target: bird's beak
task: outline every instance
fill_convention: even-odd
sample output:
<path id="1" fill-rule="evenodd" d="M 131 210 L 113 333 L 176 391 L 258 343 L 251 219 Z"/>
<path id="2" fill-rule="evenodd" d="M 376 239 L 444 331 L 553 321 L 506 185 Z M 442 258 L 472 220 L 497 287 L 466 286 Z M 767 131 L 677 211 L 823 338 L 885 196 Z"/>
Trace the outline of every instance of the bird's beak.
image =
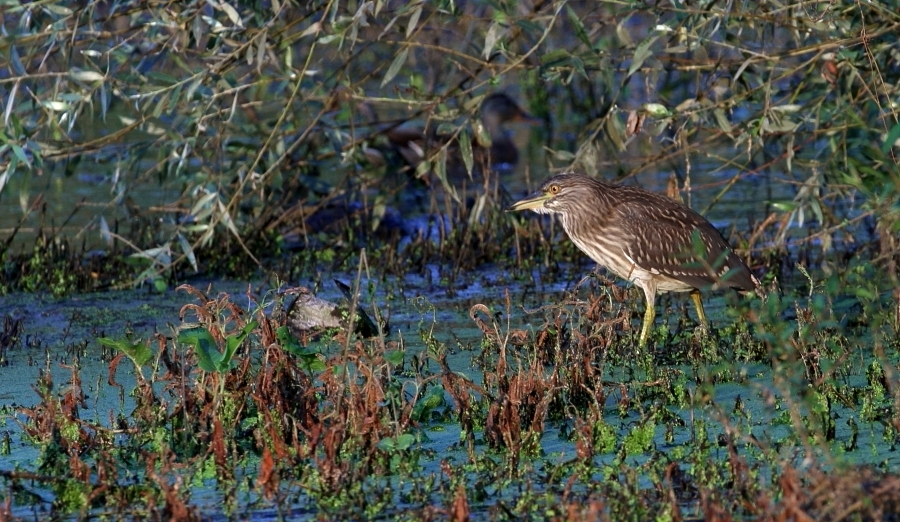
<path id="1" fill-rule="evenodd" d="M 551 196 L 545 193 L 539 193 L 516 202 L 505 210 L 508 212 L 527 210 L 532 210 L 540 208 L 543 206 L 545 201 L 549 200 Z"/>
<path id="2" fill-rule="evenodd" d="M 535 125 L 540 124 L 545 122 L 540 118 L 536 117 L 525 111 L 520 109 L 518 113 L 513 117 L 511 121 L 518 122 L 522 122 L 526 123 L 530 125 Z"/>

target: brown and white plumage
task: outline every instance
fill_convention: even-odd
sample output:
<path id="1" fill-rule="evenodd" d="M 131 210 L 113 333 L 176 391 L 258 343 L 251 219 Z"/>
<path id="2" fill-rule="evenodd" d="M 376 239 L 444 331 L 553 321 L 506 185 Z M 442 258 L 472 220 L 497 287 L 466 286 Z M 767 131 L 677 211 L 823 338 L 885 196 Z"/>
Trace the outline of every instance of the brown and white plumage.
<path id="1" fill-rule="evenodd" d="M 540 213 L 557 214 L 568 236 L 589 257 L 618 276 L 632 282 L 644 291 L 647 303 L 639 344 L 645 346 L 655 315 L 655 297 L 658 292 L 690 292 L 702 324 L 706 326 L 707 322 L 700 298 L 699 289 L 733 288 L 742 291 L 759 291 L 759 282 L 717 229 L 706 219 L 689 208 L 669 198 L 639 188 L 606 183 L 580 174 L 560 174 L 544 182 L 537 193 L 512 205 L 510 211 L 530 209 Z"/>

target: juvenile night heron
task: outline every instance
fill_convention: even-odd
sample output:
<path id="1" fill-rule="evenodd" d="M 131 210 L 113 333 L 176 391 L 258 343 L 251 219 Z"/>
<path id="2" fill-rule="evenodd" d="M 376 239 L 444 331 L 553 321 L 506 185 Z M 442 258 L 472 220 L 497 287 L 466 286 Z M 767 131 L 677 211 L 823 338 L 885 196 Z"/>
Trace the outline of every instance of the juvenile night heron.
<path id="1" fill-rule="evenodd" d="M 700 289 L 732 288 L 741 291 L 759 291 L 759 282 L 717 229 L 706 219 L 689 208 L 671 199 L 639 188 L 610 184 L 579 174 L 560 174 L 546 181 L 535 194 L 512 205 L 507 211 L 530 210 L 544 214 L 557 214 L 569 238 L 589 257 L 621 278 L 632 282 L 643 290 L 646 298 L 646 309 L 638 344 L 645 348 L 655 317 L 655 297 L 658 292 L 689 292 L 703 327 L 709 326 L 701 301 Z"/>

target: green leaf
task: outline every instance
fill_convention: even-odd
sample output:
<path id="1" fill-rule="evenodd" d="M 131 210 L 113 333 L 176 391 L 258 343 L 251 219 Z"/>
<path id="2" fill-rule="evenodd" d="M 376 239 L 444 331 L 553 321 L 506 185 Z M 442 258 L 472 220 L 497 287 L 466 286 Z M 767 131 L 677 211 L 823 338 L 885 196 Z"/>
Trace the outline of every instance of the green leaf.
<path id="1" fill-rule="evenodd" d="M 160 293 L 166 290 L 168 286 L 166 282 L 163 278 L 159 277 L 157 277 L 153 279 L 154 288 Z"/>
<path id="2" fill-rule="evenodd" d="M 395 351 L 386 352 L 384 355 L 386 361 L 392 365 L 397 366 L 403 364 L 404 357 L 406 352 L 402 350 L 393 350 Z"/>
<path id="3" fill-rule="evenodd" d="M 585 68 L 584 61 L 578 56 L 572 55 L 569 61 L 571 66 L 578 74 L 584 78 L 589 78 L 588 74 Z"/>
<path id="4" fill-rule="evenodd" d="M 394 437 L 382 438 L 377 445 L 379 449 L 389 452 L 408 450 L 416 440 L 415 436 L 407 433 Z"/>
<path id="5" fill-rule="evenodd" d="M 567 61 L 571 58 L 571 54 L 568 50 L 564 49 L 556 49 L 541 55 L 540 59 L 542 65 L 547 66 Z"/>
<path id="6" fill-rule="evenodd" d="M 198 89 L 203 85 L 203 81 L 207 76 L 204 74 L 198 74 L 196 78 L 189 85 L 185 95 L 185 101 L 189 102 L 194 100 L 194 95 Z"/>
<path id="7" fill-rule="evenodd" d="M 276 337 L 284 350 L 298 358 L 298 365 L 302 370 L 310 372 L 320 372 L 326 369 L 325 363 L 319 358 L 320 352 L 317 348 L 310 346 L 305 347 L 301 345 L 291 333 L 287 326 L 281 326 L 276 331 Z"/>
<path id="8" fill-rule="evenodd" d="M 257 326 L 258 322 L 254 320 L 248 323 L 241 331 L 240 334 L 235 335 L 231 335 L 226 338 L 226 349 L 218 365 L 218 370 L 224 372 L 231 369 L 233 357 L 237 349 L 249 335 Z"/>
<path id="9" fill-rule="evenodd" d="M 494 21 L 489 28 L 485 37 L 485 41 L 483 53 L 483 57 L 485 60 L 489 60 L 494 47 L 499 39 L 502 28 L 498 22 Z"/>
<path id="10" fill-rule="evenodd" d="M 67 110 L 71 107 L 69 104 L 62 101 L 56 100 L 45 100 L 41 102 L 41 105 L 48 109 L 55 111 L 62 112 Z"/>
<path id="11" fill-rule="evenodd" d="M 435 385 L 429 389 L 427 394 L 421 397 L 417 400 L 413 409 L 412 418 L 419 422 L 428 422 L 432 420 L 432 412 L 436 409 L 446 404 L 443 385 Z"/>
<path id="12" fill-rule="evenodd" d="M 170 98 L 170 92 L 165 92 L 160 94 L 157 98 L 157 100 L 152 112 L 152 115 L 157 118 L 161 116 L 165 110 Z"/>
<path id="13" fill-rule="evenodd" d="M 10 173 L 15 173 L 19 166 L 19 158 L 13 155 L 10 159 L 6 169 L 4 172 L 4 179 L 2 184 L 0 184 L 0 188 L 5 185 L 7 180 Z"/>
<path id="14" fill-rule="evenodd" d="M 665 118 L 671 116 L 671 114 L 667 108 L 663 105 L 658 103 L 645 103 L 642 108 L 646 111 L 649 116 L 656 118 Z"/>
<path id="15" fill-rule="evenodd" d="M 10 144 L 14 154 L 19 161 L 25 164 L 30 166 L 30 162 L 28 157 L 25 151 L 22 147 L 15 143 Z"/>
<path id="16" fill-rule="evenodd" d="M 95 82 L 102 81 L 106 78 L 104 75 L 98 72 L 94 71 L 73 71 L 75 70 L 69 72 L 70 77 L 76 81 L 91 82 Z"/>
<path id="17" fill-rule="evenodd" d="M 644 61 L 652 55 L 651 47 L 659 37 L 657 36 L 653 36 L 646 39 L 639 44 L 636 49 L 630 66 L 627 75 L 629 77 L 631 76 L 643 65 Z"/>
<path id="18" fill-rule="evenodd" d="M 394 59 L 390 65 L 381 83 L 381 87 L 383 87 L 393 79 L 398 73 L 407 60 L 408 51 L 408 47 L 401 50 Z"/>
<path id="19" fill-rule="evenodd" d="M 863 287 L 858 287 L 854 289 L 855 296 L 869 301 L 873 301 L 877 298 L 877 294 L 870 289 Z"/>
<path id="20" fill-rule="evenodd" d="M 27 76 L 27 73 L 21 59 L 16 47 L 14 46 L 10 46 L 10 57 L 13 70 L 16 75 L 23 76 Z"/>
<path id="21" fill-rule="evenodd" d="M 577 13 L 573 10 L 571 6 L 567 5 L 567 12 L 570 22 L 574 28 L 575 34 L 588 48 L 592 48 L 592 44 L 588 37 L 587 32 L 581 19 Z"/>
<path id="22" fill-rule="evenodd" d="M 716 108 L 713 112 L 716 121 L 720 129 L 724 132 L 728 134 L 732 133 L 732 128 L 731 124 L 726 115 L 724 109 L 720 108 Z"/>
<path id="23" fill-rule="evenodd" d="M 218 3 L 220 9 L 225 12 L 231 22 L 236 26 L 242 28 L 243 24 L 240 16 L 236 9 L 232 6 L 226 2 L 223 1 Z"/>
<path id="24" fill-rule="evenodd" d="M 177 341 L 192 346 L 197 357 L 200 368 L 208 372 L 215 372 L 222 359 L 222 353 L 218 351 L 214 339 L 207 329 L 201 327 L 181 331 Z"/>
<path id="25" fill-rule="evenodd" d="M 439 152 L 435 167 L 435 173 L 444 188 L 457 203 L 462 202 L 454 186 L 449 181 L 447 174 L 447 148 L 442 148 Z"/>
<path id="26" fill-rule="evenodd" d="M 180 248 L 194 270 L 195 272 L 199 272 L 198 263 L 195 254 L 191 245 L 185 237 L 179 232 L 176 235 L 178 240 Z"/>
<path id="27" fill-rule="evenodd" d="M 292 334 L 287 326 L 281 326 L 276 331 L 276 336 L 283 350 L 297 356 L 305 356 L 318 353 L 314 348 L 302 346 Z"/>
<path id="28" fill-rule="evenodd" d="M 52 13 L 63 16 L 71 16 L 74 12 L 68 7 L 60 4 L 63 3 L 54 3 L 50 2 L 42 6 Z"/>
<path id="29" fill-rule="evenodd" d="M 467 173 L 471 180 L 474 163 L 473 149 L 470 136 L 466 129 L 464 129 L 459 133 L 458 140 L 462 157 Z"/>
<path id="30" fill-rule="evenodd" d="M 182 90 L 184 84 L 178 84 L 175 88 L 170 99 L 169 106 L 165 110 L 166 113 L 174 113 L 178 107 L 178 102 L 181 96 Z"/>
<path id="31" fill-rule="evenodd" d="M 412 434 L 406 433 L 396 437 L 397 444 L 397 448 L 401 450 L 405 450 L 410 448 L 415 442 L 417 438 Z"/>
<path id="32" fill-rule="evenodd" d="M 781 212 L 792 212 L 798 208 L 798 204 L 793 201 L 771 201 L 770 204 L 772 207 Z"/>
<path id="33" fill-rule="evenodd" d="M 304 361 L 304 364 L 302 368 L 306 371 L 313 373 L 320 372 L 324 371 L 327 367 L 324 361 L 318 357 L 308 361 Z"/>
<path id="34" fill-rule="evenodd" d="M 607 119 L 605 128 L 608 140 L 615 146 L 617 150 L 622 151 L 626 150 L 624 130 L 621 123 L 618 118 L 612 117 Z"/>
<path id="35" fill-rule="evenodd" d="M 552 150 L 551 153 L 552 158 L 561 162 L 573 162 L 577 156 L 573 153 L 569 151 L 561 150 Z"/>
<path id="36" fill-rule="evenodd" d="M 882 153 L 887 154 L 888 152 L 897 140 L 900 139 L 900 123 L 896 123 L 890 130 L 882 145 L 881 149 Z"/>
<path id="37" fill-rule="evenodd" d="M 540 24 L 528 19 L 516 18 L 513 22 L 517 26 L 527 33 L 534 35 L 541 35 L 545 31 L 545 27 Z"/>
<path id="38" fill-rule="evenodd" d="M 423 5 L 424 4 L 420 3 L 414 7 L 412 12 L 409 17 L 409 19 L 406 30 L 406 38 L 410 38 L 414 31 L 417 25 L 423 10 Z"/>
<path id="39" fill-rule="evenodd" d="M 10 171 L 11 173 L 11 168 L 12 160 L 7 169 L 0 174 L 0 194 L 2 194 L 5 186 L 9 179 Z"/>
<path id="40" fill-rule="evenodd" d="M 110 99 L 109 92 L 104 82 L 100 87 L 100 95 L 101 117 L 102 121 L 106 123 L 106 117 L 110 103 Z"/>
<path id="41" fill-rule="evenodd" d="M 701 236 L 699 229 L 695 229 L 692 233 L 691 239 L 692 247 L 692 252 L 694 256 L 700 259 L 705 258 L 705 254 L 706 248 L 705 244 Z"/>
<path id="42" fill-rule="evenodd" d="M 121 351 L 130 358 L 137 367 L 142 366 L 151 360 L 153 356 L 153 352 L 144 342 L 132 343 L 126 340 L 120 340 L 102 337 L 97 339 L 101 344 Z"/>
<path id="43" fill-rule="evenodd" d="M 178 79 L 170 75 L 156 71 L 149 71 L 147 74 L 148 79 L 156 80 L 162 85 L 170 86 L 175 84 L 179 82 Z"/>

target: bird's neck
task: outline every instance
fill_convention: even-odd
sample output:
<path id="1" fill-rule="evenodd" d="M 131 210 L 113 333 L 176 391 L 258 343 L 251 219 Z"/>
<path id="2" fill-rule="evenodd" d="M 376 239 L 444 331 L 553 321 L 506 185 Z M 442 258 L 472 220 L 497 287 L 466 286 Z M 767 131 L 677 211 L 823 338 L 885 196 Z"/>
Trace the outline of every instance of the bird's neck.
<path id="1" fill-rule="evenodd" d="M 503 141 L 510 141 L 504 129 L 502 120 L 495 115 L 487 114 L 482 116 L 482 122 L 492 142 Z"/>
<path id="2" fill-rule="evenodd" d="M 595 180 L 596 186 L 592 194 L 584 198 L 577 204 L 582 208 L 571 209 L 567 212 L 560 213 L 560 220 L 569 237 L 578 237 L 589 235 L 605 228 L 611 223 L 613 210 L 617 205 L 616 186 Z M 584 216 L 593 216 L 589 224 L 585 221 Z M 585 226 L 590 228 L 587 230 L 583 230 Z"/>

